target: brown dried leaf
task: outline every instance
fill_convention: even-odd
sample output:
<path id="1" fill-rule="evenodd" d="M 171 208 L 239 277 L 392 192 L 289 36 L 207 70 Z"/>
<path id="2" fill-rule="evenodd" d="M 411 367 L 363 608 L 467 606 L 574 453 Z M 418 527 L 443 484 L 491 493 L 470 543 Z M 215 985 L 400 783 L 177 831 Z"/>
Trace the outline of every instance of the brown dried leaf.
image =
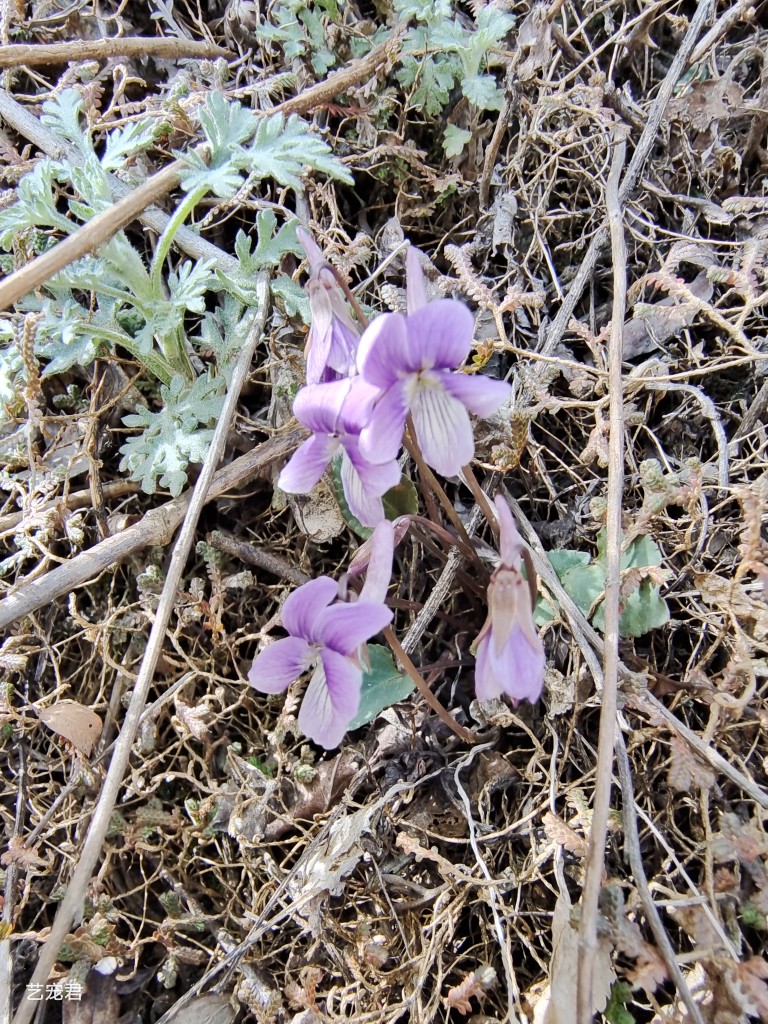
<path id="1" fill-rule="evenodd" d="M 49 729 L 70 742 L 87 757 L 91 755 L 93 748 L 101 733 L 102 722 L 99 716 L 89 708 L 73 700 L 63 700 L 38 712 L 38 717 Z"/>
<path id="2" fill-rule="evenodd" d="M 761 956 L 755 956 L 732 967 L 728 977 L 729 989 L 743 1011 L 753 1017 L 757 1016 L 764 1024 L 768 1024 L 768 987 L 765 982 L 768 977 L 768 964 Z"/>
<path id="3" fill-rule="evenodd" d="M 689 792 L 693 785 L 708 792 L 715 784 L 715 776 L 710 767 L 697 758 L 689 744 L 678 733 L 673 733 L 670 742 L 670 761 L 667 778 L 670 788 L 677 792 Z"/>
<path id="4" fill-rule="evenodd" d="M 584 839 L 559 816 L 549 811 L 543 816 L 544 831 L 549 839 L 562 846 L 571 853 L 581 858 L 586 856 L 588 845 Z"/>
<path id="5" fill-rule="evenodd" d="M 14 836 L 9 839 L 7 851 L 0 858 L 0 862 L 5 866 L 15 864 L 25 869 L 48 866 L 48 862 L 37 854 L 36 848 L 25 848 L 23 837 L 19 836 Z"/>
<path id="6" fill-rule="evenodd" d="M 472 1012 L 472 1007 L 469 1001 L 472 996 L 483 998 L 487 990 L 495 983 L 496 975 L 494 968 L 488 965 L 483 965 L 469 975 L 457 986 L 449 990 L 443 1002 L 447 1008 L 455 1008 L 461 1015 L 466 1015 Z"/>

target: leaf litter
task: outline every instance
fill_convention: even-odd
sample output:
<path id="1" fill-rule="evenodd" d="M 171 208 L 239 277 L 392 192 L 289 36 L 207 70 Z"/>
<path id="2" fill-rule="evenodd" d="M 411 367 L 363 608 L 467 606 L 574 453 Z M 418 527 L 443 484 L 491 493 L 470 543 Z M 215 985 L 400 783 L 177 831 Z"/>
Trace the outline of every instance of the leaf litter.
<path id="1" fill-rule="evenodd" d="M 607 351 L 613 297 L 609 251 L 598 252 L 567 327 L 547 356 L 535 358 L 603 220 L 612 131 L 625 124 L 636 146 L 692 12 L 680 3 L 384 2 L 185 3 L 145 5 L 1 5 L 0 40 L 41 44 L 118 34 L 146 36 L 147 56 L 6 70 L 2 90 L 56 137 L 52 160 L 75 148 L 83 168 L 67 174 L 42 161 L 44 142 L 4 107 L 0 151 L 3 274 L 11 275 L 94 214 L 113 174 L 132 187 L 205 137 L 224 140 L 213 164 L 190 158 L 186 185 L 212 185 L 155 275 L 153 314 L 140 301 L 158 235 L 129 224 L 106 252 L 88 258 L 0 316 L 1 584 L 8 594 L 31 587 L 165 500 L 153 490 L 182 490 L 204 457 L 259 271 L 274 275 L 269 318 L 230 440 L 230 460 L 282 429 L 303 373 L 303 274 L 290 223 L 296 213 L 371 313 L 403 307 L 403 240 L 421 247 L 431 294 L 462 297 L 477 315 L 471 369 L 514 381 L 513 408 L 478 429 L 477 465 L 493 492 L 502 480 L 565 577 L 587 566 L 581 611 L 599 631 L 608 450 Z M 296 728 L 299 694 L 255 700 L 243 680 L 260 642 L 275 630 L 288 583 L 266 567 L 230 587 L 247 566 L 233 555 L 200 546 L 187 568 L 143 723 L 81 915 L 61 949 L 49 983 L 82 987 L 82 1000 L 41 1001 L 43 1020 L 127 1020 L 377 1021 L 573 1021 L 581 889 L 588 857 L 599 698 L 586 649 L 561 596 L 544 588 L 547 686 L 540 706 L 477 705 L 469 646 L 485 617 L 474 569 L 458 568 L 413 652 L 440 698 L 490 745 L 466 771 L 460 743 L 412 696 L 381 712 L 378 695 L 337 752 L 309 746 Z M 661 698 L 679 720 L 765 792 L 767 647 L 764 314 L 766 283 L 765 19 L 747 5 L 713 4 L 706 48 L 682 74 L 625 215 L 630 313 L 624 328 L 626 450 L 623 545 L 654 554 L 623 568 L 622 600 L 632 613 L 619 650 L 635 684 Z M 622 812 L 636 817 L 647 885 L 701 1018 L 709 1024 L 767 1020 L 768 845 L 765 810 L 642 702 L 642 691 L 620 714 L 633 780 L 633 806 L 614 798 L 600 908 L 593 1005 L 612 1023 L 693 1021 L 675 990 L 623 851 Z M 0 858 L 9 1007 L 18 1005 L 76 862 L 103 783 L 104 758 L 85 763 L 55 733 L 90 758 L 103 721 L 105 751 L 119 734 L 166 572 L 167 547 L 143 547 L 16 621 L 0 649 L 3 810 L 8 840 Z M 280 499 L 276 465 L 209 504 L 199 538 L 214 528 L 307 574 L 340 576 L 360 543 L 326 479 L 318 500 Z M 451 560 L 441 541 L 412 526 L 398 551 L 397 634 L 407 634 Z M 259 168 L 248 168 L 242 136 L 250 114 L 310 94 L 311 144 L 299 124 L 262 120 Z M 380 42 L 400 22 L 400 38 L 363 78 L 317 95 L 311 90 Z M 151 40 L 199 38 L 232 48 L 239 60 L 152 57 Z M 473 496 L 456 479 L 445 486 L 459 517 L 468 520 Z M 118 293 L 113 259 L 134 275 L 130 302 Z M 170 215 L 188 193 L 176 191 L 158 203 Z M 297 157 L 303 143 L 315 169 L 308 176 Z M 217 248 L 179 255 L 202 239 Z"/>

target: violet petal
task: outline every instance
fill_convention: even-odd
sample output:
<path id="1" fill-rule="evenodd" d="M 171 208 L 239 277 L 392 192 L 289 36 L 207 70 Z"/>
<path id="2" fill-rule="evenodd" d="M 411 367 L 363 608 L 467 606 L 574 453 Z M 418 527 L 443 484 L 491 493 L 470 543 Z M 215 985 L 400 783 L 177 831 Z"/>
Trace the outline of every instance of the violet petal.
<path id="1" fill-rule="evenodd" d="M 332 651 L 324 650 L 321 654 L 322 664 L 317 667 L 308 687 L 298 715 L 298 725 L 304 735 L 326 749 L 333 749 L 341 743 L 349 723 L 357 713 L 359 707 L 362 671 L 348 659 Z"/>
<path id="2" fill-rule="evenodd" d="M 384 519 L 384 510 L 382 501 L 377 486 L 372 490 L 366 486 L 365 481 L 358 472 L 355 465 L 345 450 L 342 459 L 340 477 L 345 498 L 351 514 L 364 526 L 374 526 Z M 364 461 L 358 458 L 358 464 L 362 465 Z"/>
<path id="3" fill-rule="evenodd" d="M 384 605 L 355 603 L 357 604 L 337 604 L 322 612 L 317 622 L 317 631 L 324 645 L 342 655 L 351 655 L 365 642 L 378 633 L 393 620 L 393 612 Z"/>
<path id="4" fill-rule="evenodd" d="M 520 565 L 522 543 L 509 504 L 499 492 L 495 498 L 495 502 L 499 523 L 500 536 L 499 541 L 499 547 L 502 565 L 512 568 L 518 569 Z"/>
<path id="5" fill-rule="evenodd" d="M 302 637 L 311 642 L 321 642 L 318 630 L 318 624 L 322 615 L 338 594 L 338 583 L 328 576 L 321 576 L 301 586 L 290 594 L 283 606 L 281 615 L 283 627 L 293 636 Z"/>
<path id="6" fill-rule="evenodd" d="M 347 378 L 327 383 L 309 384 L 299 390 L 294 399 L 293 406 L 294 414 L 301 424 L 316 434 L 333 434 L 338 432 L 338 422 L 342 407 L 350 392 L 350 382 Z"/>
<path id="7" fill-rule="evenodd" d="M 509 399 L 512 393 L 512 387 L 508 382 L 495 380 L 483 375 L 473 375 L 444 371 L 436 371 L 440 376 L 445 391 L 460 401 L 469 411 L 482 418 L 488 418 Z"/>
<path id="8" fill-rule="evenodd" d="M 400 372 L 410 370 L 413 356 L 409 351 L 409 334 L 404 315 L 395 313 L 384 313 L 373 320 L 365 330 L 360 340 L 357 359 L 359 371 L 366 381 L 385 390 L 396 381 Z M 418 358 L 411 369 L 417 370 L 420 364 Z"/>
<path id="9" fill-rule="evenodd" d="M 409 369 L 454 369 L 463 363 L 470 351 L 474 332 L 474 320 L 468 308 L 460 301 L 449 299 L 440 299 L 429 303 L 408 316 L 407 323 L 408 340 L 411 357 L 403 367 Z"/>
<path id="10" fill-rule="evenodd" d="M 365 603 L 384 604 L 391 579 L 395 539 L 394 524 L 387 520 L 383 520 L 376 527 L 368 542 L 370 545 L 368 566 L 365 582 L 360 593 L 358 603 Z"/>
<path id="11" fill-rule="evenodd" d="M 316 434 L 309 438 L 299 446 L 278 477 L 277 486 L 287 493 L 300 494 L 309 493 L 319 481 L 340 444 L 338 439 L 327 434 Z"/>
<path id="12" fill-rule="evenodd" d="M 489 649 L 491 634 L 487 634 L 478 645 L 476 653 L 475 678 L 475 687 L 478 700 L 487 701 L 500 697 L 504 691 L 501 681 L 494 672 L 495 666 L 491 665 L 489 659 Z"/>
<path id="13" fill-rule="evenodd" d="M 373 410 L 368 425 L 360 432 L 360 453 L 372 463 L 384 463 L 395 458 L 400 450 L 408 412 L 405 395 L 405 380 L 397 380 L 389 389 L 385 391 Z"/>
<path id="14" fill-rule="evenodd" d="M 427 305 L 428 301 L 426 292 L 424 275 L 419 257 L 419 252 L 414 246 L 409 246 L 406 256 L 406 295 L 407 311 L 409 315 Z"/>
<path id="15" fill-rule="evenodd" d="M 303 637 L 289 636 L 269 644 L 257 655 L 248 673 L 249 683 L 260 692 L 270 694 L 283 692 L 293 682 L 307 670 L 316 658 L 316 653 Z"/>
<path id="16" fill-rule="evenodd" d="M 474 455 L 474 438 L 469 416 L 461 402 L 446 393 L 440 388 L 422 386 L 418 389 L 412 408 L 413 421 L 418 443 L 425 461 L 440 474 L 448 477 L 457 475 L 462 467 L 470 463 Z"/>

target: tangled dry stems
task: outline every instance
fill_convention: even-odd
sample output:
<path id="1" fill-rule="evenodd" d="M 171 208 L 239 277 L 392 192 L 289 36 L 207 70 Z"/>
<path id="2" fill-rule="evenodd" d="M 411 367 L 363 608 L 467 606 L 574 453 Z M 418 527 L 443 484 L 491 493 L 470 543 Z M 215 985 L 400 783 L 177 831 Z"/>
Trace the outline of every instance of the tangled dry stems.
<path id="1" fill-rule="evenodd" d="M 126 1006 L 166 1020 L 182 995 L 220 987 L 260 1020 L 463 1020 L 470 1007 L 489 1021 L 530 1019 L 554 966 L 552 919 L 559 899 L 576 903 L 582 890 L 596 781 L 601 669 L 590 635 L 566 612 L 544 630 L 550 661 L 548 696 L 540 708 L 473 707 L 468 646 L 483 621 L 483 585 L 457 556 L 414 530 L 401 549 L 396 626 L 441 700 L 480 735 L 468 751 L 416 702 L 402 704 L 323 759 L 295 733 L 296 699 L 257 700 L 242 680 L 260 639 L 274 631 L 287 584 L 276 563 L 242 587 L 242 560 L 197 553 L 186 567 L 119 799 L 88 894 L 84 922 L 71 929 L 55 972 L 82 971 L 105 954 L 120 958 Z M 619 765 L 624 795 L 609 813 L 598 932 L 611 945 L 617 974 L 635 986 L 630 1008 L 635 1020 L 687 1021 L 667 980 L 671 961 L 652 926 L 649 895 L 705 1022 L 724 1024 L 748 1012 L 749 964 L 764 940 L 768 893 L 764 826 L 767 616 L 764 593 L 765 433 L 761 414 L 740 434 L 763 380 L 766 208 L 760 192 L 765 138 L 754 140 L 766 30 L 721 10 L 698 61 L 708 60 L 708 78 L 679 83 L 626 208 L 627 282 L 647 328 L 623 373 L 624 484 L 621 508 L 625 538 L 649 532 L 663 552 L 671 622 L 648 636 L 620 643 Z M 374 67 L 344 106 L 326 88 L 310 106 L 355 170 L 359 194 L 314 182 L 301 212 L 329 254 L 352 280 L 369 280 L 360 297 L 377 310 L 400 302 L 397 251 L 404 235 L 431 253 L 434 286 L 463 296 L 481 308 L 476 363 L 514 378 L 519 399 L 511 421 L 484 424 L 477 458 L 491 490 L 503 481 L 545 546 L 594 550 L 609 457 L 607 340 L 614 292 L 609 251 L 595 250 L 584 291 L 567 317 L 552 323 L 606 218 L 606 189 L 616 125 L 627 124 L 636 143 L 687 23 L 675 4 L 633 7 L 609 1 L 597 15 L 588 5 L 556 4 L 531 53 L 509 53 L 503 128 L 480 123 L 477 142 L 459 161 L 439 158 L 432 133 L 395 88 L 377 88 Z M 5 919 L 13 922 L 14 981 L 19 995 L 79 859 L 87 820 L 99 801 L 107 756 L 90 767 L 44 730 L 27 707 L 45 697 L 72 696 L 106 716 L 102 750 L 115 740 L 140 669 L 158 600 L 145 569 L 165 564 L 168 543 L 143 550 L 17 620 L 0 653 L 12 690 L 5 693 L 3 814 L 7 834 Z M 25 551 L 6 581 L 20 592 L 98 541 L 96 515 L 67 505 L 77 481 L 53 484 L 34 452 L 4 475 L 7 552 Z M 215 497 L 201 517 L 199 540 L 214 528 L 305 573 L 343 572 L 353 544 L 347 532 L 321 546 L 303 534 L 290 513 L 272 510 L 272 481 L 257 478 L 248 491 Z M 238 423 L 241 446 L 266 437 L 271 361 L 292 340 L 276 316 L 268 326 Z M 31 363 L 27 413 L 39 417 L 49 458 L 78 436 L 104 433 L 104 405 L 74 417 L 56 414 Z M 117 492 L 116 458 L 84 448 L 107 516 L 144 517 L 157 500 Z M 245 195 L 205 211 L 205 225 L 226 253 L 230 218 L 262 201 Z M 266 95 L 280 65 L 259 72 L 245 57 L 229 93 Z M 154 97 L 102 107 L 94 90 L 92 112 L 106 128 L 157 104 Z M 660 712 L 645 686 L 732 771 L 701 756 Z M 13 186 L 24 140 L 3 139 L 6 181 Z M 620 811 L 636 822 L 644 884 Z M 669 335 L 667 296 L 686 312 Z M 460 512 L 472 513 L 469 491 L 450 486 Z M 715 286 L 709 295 L 692 287 L 702 266 Z M 656 491 L 645 476 L 649 458 L 659 463 Z M 374 121 L 382 107 L 393 115 L 385 130 Z M 206 19 L 188 7 L 197 34 Z M 739 92 L 722 99 L 725 76 Z M 521 21 L 532 9 L 513 4 Z"/>

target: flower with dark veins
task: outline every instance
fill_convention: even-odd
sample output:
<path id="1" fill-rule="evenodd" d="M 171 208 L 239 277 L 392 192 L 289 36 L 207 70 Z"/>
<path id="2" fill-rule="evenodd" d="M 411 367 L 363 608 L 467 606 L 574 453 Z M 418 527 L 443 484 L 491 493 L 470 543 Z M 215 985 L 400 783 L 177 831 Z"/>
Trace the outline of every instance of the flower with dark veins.
<path id="1" fill-rule="evenodd" d="M 339 585 L 329 576 L 321 576 L 300 587 L 287 598 L 282 610 L 282 623 L 289 635 L 268 645 L 256 657 L 248 674 L 249 683 L 259 692 L 273 694 L 282 692 L 307 671 L 314 669 L 299 712 L 298 725 L 305 736 L 327 749 L 338 746 L 359 708 L 362 679 L 361 657 L 365 643 L 392 621 L 393 613 L 384 603 L 392 566 L 393 534 L 391 523 L 382 523 L 374 532 L 374 551 L 369 569 L 370 588 L 367 582 L 357 603 L 338 602 Z"/>
<path id="2" fill-rule="evenodd" d="M 426 462 L 443 476 L 454 476 L 474 458 L 474 438 L 469 412 L 486 419 L 511 396 L 511 385 L 506 382 L 453 372 L 465 361 L 471 350 L 474 326 L 472 314 L 463 303 L 448 298 L 427 302 L 422 273 L 417 258 L 411 257 L 408 262 L 407 316 L 397 313 L 382 314 L 367 327 L 360 340 L 357 358 L 359 371 L 364 380 L 382 391 L 367 424 L 360 432 L 360 450 L 364 457 L 379 463 L 395 457 L 399 449 L 408 414 L 412 415 L 417 441 Z"/>
<path id="3" fill-rule="evenodd" d="M 522 700 L 534 702 L 540 698 L 544 682 L 545 652 L 534 623 L 531 589 L 521 573 L 522 545 L 509 505 L 500 494 L 494 499 L 499 520 L 501 563 L 492 575 L 488 590 L 488 618 L 473 646 L 476 650 L 475 684 L 478 700 L 487 701 L 506 694 L 516 706 Z"/>

